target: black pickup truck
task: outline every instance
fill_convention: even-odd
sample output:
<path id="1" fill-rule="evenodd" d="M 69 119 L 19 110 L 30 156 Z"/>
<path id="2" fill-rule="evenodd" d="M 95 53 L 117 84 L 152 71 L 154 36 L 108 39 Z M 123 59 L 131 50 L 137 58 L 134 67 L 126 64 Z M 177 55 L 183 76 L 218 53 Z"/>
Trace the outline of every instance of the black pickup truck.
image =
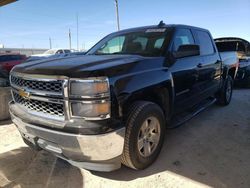
<path id="1" fill-rule="evenodd" d="M 158 25 L 123 30 L 110 34 L 104 38 L 89 50 L 86 55 L 80 56 L 36 61 L 18 65 L 12 69 L 10 77 L 13 100 L 10 104 L 10 111 L 13 121 L 19 130 L 25 142 L 33 148 L 46 150 L 76 166 L 92 170 L 103 171 L 111 171 L 117 169 L 123 164 L 134 169 L 143 169 L 149 166 L 157 157 L 163 144 L 165 131 L 169 128 L 177 127 L 211 104 L 216 102 L 221 105 L 227 105 L 231 102 L 233 80 L 238 69 L 233 61 L 225 65 L 221 59 L 211 35 L 208 30 L 190 26 L 180 25 L 167 25 L 162 22 Z"/>

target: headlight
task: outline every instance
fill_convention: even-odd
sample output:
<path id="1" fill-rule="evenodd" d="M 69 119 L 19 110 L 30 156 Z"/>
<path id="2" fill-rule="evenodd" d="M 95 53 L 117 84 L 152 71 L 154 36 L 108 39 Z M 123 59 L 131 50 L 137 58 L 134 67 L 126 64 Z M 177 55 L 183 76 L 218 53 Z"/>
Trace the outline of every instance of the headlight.
<path id="1" fill-rule="evenodd" d="M 72 117 L 88 119 L 89 120 L 98 120 L 105 119 L 110 117 L 110 111 L 111 106 L 110 101 L 110 95 L 108 78 L 104 77 L 94 77 L 96 78 L 76 79 L 70 79 L 69 92 L 71 112 Z"/>
<path id="2" fill-rule="evenodd" d="M 70 82 L 70 95 L 72 96 L 84 98 L 84 97 L 88 98 L 101 96 L 109 93 L 109 88 L 108 79 L 105 77 L 97 77 L 97 78 L 79 79 L 71 79 Z"/>
<path id="3" fill-rule="evenodd" d="M 71 105 L 72 112 L 72 116 L 79 117 L 83 117 L 87 119 L 95 119 L 99 118 L 103 119 L 104 118 L 108 118 L 110 113 L 110 102 L 104 101 L 102 102 L 90 103 L 76 102 L 72 102 Z"/>

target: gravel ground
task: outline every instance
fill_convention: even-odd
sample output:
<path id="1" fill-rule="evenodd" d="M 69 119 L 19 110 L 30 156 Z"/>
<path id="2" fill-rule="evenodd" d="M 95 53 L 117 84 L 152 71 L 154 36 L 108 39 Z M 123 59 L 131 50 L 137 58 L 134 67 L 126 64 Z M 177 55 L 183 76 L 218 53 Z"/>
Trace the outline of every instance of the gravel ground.
<path id="1" fill-rule="evenodd" d="M 160 155 L 155 163 L 148 168 L 142 171 L 135 171 L 124 167 L 114 172 L 109 173 L 93 172 L 76 168 L 44 151 L 36 152 L 28 148 L 23 142 L 15 126 L 9 122 L 0 122 L 0 187 L 72 187 L 76 188 L 81 187 L 127 187 L 152 187 L 215 187 L 250 188 L 250 90 L 236 90 L 233 96 L 232 103 L 226 107 L 219 107 L 214 105 L 191 120 L 181 127 L 167 132 L 164 146 Z"/>

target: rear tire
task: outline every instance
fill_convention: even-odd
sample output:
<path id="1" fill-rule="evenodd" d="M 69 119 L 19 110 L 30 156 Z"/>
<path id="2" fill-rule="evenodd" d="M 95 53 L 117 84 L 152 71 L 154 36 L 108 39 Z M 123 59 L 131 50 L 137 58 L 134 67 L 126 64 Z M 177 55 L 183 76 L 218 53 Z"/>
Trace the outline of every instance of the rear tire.
<path id="1" fill-rule="evenodd" d="M 127 166 L 136 170 L 143 169 L 151 165 L 156 159 L 159 154 L 164 141 L 165 129 L 166 129 L 165 124 L 165 120 L 163 112 L 160 107 L 156 104 L 149 102 L 144 101 L 140 101 L 133 104 L 130 110 L 126 124 L 126 131 L 124 149 L 122 156 L 122 163 Z"/>
<path id="2" fill-rule="evenodd" d="M 225 79 L 222 87 L 217 97 L 217 104 L 222 105 L 220 106 L 225 106 L 229 104 L 231 101 L 233 89 L 233 80 L 231 76 L 229 74 L 226 79 Z"/>

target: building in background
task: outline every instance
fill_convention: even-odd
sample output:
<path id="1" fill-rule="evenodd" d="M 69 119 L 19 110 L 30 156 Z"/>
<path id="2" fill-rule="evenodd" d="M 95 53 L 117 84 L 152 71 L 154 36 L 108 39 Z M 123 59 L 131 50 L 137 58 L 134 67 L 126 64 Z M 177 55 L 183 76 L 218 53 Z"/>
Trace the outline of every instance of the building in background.
<path id="1" fill-rule="evenodd" d="M 40 54 L 41 54 L 48 50 L 49 49 L 41 49 L 25 48 L 1 48 L 1 44 L 0 46 L 0 54 L 3 53 L 1 54 L 6 53 L 14 53 L 23 54 L 27 56 L 27 57 L 31 55 Z"/>

